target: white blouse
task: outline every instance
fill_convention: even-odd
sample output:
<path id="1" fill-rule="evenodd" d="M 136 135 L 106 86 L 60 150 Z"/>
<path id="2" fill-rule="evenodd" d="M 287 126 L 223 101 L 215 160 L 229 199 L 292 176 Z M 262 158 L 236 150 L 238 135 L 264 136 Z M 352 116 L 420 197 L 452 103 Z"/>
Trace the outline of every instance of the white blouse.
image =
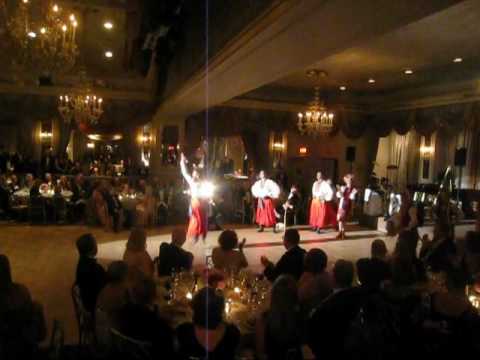
<path id="1" fill-rule="evenodd" d="M 275 199 L 279 198 L 280 192 L 280 188 L 273 180 L 267 179 L 263 179 L 265 180 L 259 180 L 255 182 L 251 189 L 252 193 L 255 198 L 262 198 L 269 197 Z"/>
<path id="2" fill-rule="evenodd" d="M 332 201 L 334 196 L 334 193 L 332 188 L 328 183 L 328 182 L 324 180 L 319 180 L 321 181 L 315 181 L 312 187 L 312 197 L 315 198 L 325 201 Z"/>

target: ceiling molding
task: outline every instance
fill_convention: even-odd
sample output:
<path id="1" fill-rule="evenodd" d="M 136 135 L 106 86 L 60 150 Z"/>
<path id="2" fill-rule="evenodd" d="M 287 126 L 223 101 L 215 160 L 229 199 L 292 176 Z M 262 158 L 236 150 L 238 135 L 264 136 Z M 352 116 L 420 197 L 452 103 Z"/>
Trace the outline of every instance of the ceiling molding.
<path id="1" fill-rule="evenodd" d="M 347 111 L 371 113 L 396 111 L 401 110 L 408 110 L 420 108 L 426 108 L 447 105 L 480 101 L 480 81 L 474 80 L 432 85 L 419 88 L 399 91 L 386 95 L 349 96 L 348 101 L 333 101 L 330 105 L 335 108 Z M 238 97 L 230 100 L 222 104 L 222 106 L 241 108 L 297 112 L 305 109 L 308 103 L 303 104 L 281 101 L 274 99 L 259 99 L 242 97 Z"/>
<path id="2" fill-rule="evenodd" d="M 239 108 L 243 108 L 261 110 L 265 110 L 284 111 L 296 113 L 300 111 L 304 111 L 307 104 L 302 104 L 288 103 L 284 102 L 263 100 L 244 98 L 235 98 L 224 103 L 220 106 Z M 335 103 L 337 104 L 332 104 L 332 108 L 348 112 L 366 112 L 366 110 L 360 106 L 358 106 L 351 104 Z"/>
<path id="3" fill-rule="evenodd" d="M 69 93 L 79 89 L 72 87 L 46 86 L 36 86 L 30 85 L 22 86 L 0 83 L 0 93 L 13 94 L 29 95 L 52 96 L 56 97 L 60 94 Z M 132 101 L 153 102 L 154 98 L 153 94 L 146 92 L 125 91 L 97 88 L 92 89 L 97 95 L 107 99 L 123 100 Z"/>

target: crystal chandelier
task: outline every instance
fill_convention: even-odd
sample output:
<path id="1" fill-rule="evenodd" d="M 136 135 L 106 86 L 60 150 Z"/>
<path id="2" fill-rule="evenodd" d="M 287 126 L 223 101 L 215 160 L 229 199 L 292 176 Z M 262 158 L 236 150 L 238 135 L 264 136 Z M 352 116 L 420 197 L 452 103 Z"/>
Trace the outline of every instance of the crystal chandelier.
<path id="1" fill-rule="evenodd" d="M 72 69 L 78 55 L 78 48 L 76 44 L 76 33 L 78 22 L 74 14 L 63 10 L 56 4 L 50 1 L 45 1 L 35 4 L 31 4 L 31 0 L 20 0 L 10 1 L 8 6 L 6 0 L 0 0 L 0 7 L 5 19 L 4 30 L 5 40 L 11 50 L 13 66 L 21 70 L 30 70 L 38 75 L 64 73 Z"/>
<path id="2" fill-rule="evenodd" d="M 333 112 L 329 111 L 321 101 L 319 96 L 320 88 L 319 86 L 315 86 L 314 99 L 306 110 L 298 113 L 298 118 L 297 127 L 302 135 L 306 134 L 315 137 L 322 134 L 329 133 L 333 127 L 333 121 L 335 116 Z M 307 72 L 307 76 L 313 77 L 317 80 L 320 76 L 325 77 L 327 73 L 316 70 L 311 70 Z"/>
<path id="3" fill-rule="evenodd" d="M 70 94 L 60 95 L 59 97 L 58 110 L 65 122 L 69 123 L 74 121 L 78 124 L 94 125 L 98 123 L 99 119 L 103 113 L 103 99 L 94 94 L 89 83 L 85 72 L 81 72 L 80 76 L 81 78 L 80 82 L 84 84 L 76 91 L 74 91 Z"/>

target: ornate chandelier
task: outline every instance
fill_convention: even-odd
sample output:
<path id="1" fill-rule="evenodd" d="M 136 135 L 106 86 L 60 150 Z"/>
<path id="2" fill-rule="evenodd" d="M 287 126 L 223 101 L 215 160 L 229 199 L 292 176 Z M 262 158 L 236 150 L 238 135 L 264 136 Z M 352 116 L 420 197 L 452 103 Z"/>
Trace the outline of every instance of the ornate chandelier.
<path id="1" fill-rule="evenodd" d="M 30 70 L 38 75 L 64 73 L 72 69 L 75 64 L 78 53 L 78 48 L 76 44 L 76 31 L 78 24 L 75 14 L 64 11 L 56 4 L 51 1 L 47 1 L 37 4 L 31 4 L 31 0 L 17 0 L 14 7 L 11 1 L 9 7 L 6 0 L 0 0 L 0 9 L 5 20 L 4 29 L 5 40 L 12 52 L 13 66 L 23 70 Z"/>
<path id="2" fill-rule="evenodd" d="M 320 100 L 319 92 L 321 87 L 315 85 L 314 99 L 306 110 L 298 113 L 298 118 L 297 127 L 302 135 L 306 134 L 315 137 L 322 134 L 329 133 L 333 127 L 334 113 L 328 110 L 324 104 Z M 313 77 L 317 80 L 320 76 L 325 77 L 327 73 L 316 70 L 311 70 L 307 72 L 307 76 Z"/>
<path id="3" fill-rule="evenodd" d="M 103 100 L 101 97 L 97 97 L 93 92 L 86 76 L 86 74 L 83 70 L 80 75 L 83 85 L 78 90 L 71 93 L 72 94 L 59 95 L 58 111 L 66 123 L 74 121 L 78 124 L 93 125 L 97 124 L 103 113 Z"/>

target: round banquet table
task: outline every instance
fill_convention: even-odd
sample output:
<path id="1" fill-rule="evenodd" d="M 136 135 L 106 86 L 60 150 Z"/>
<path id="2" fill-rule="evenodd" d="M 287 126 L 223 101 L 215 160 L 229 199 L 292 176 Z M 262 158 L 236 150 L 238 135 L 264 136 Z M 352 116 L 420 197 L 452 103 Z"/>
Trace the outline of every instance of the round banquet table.
<path id="1" fill-rule="evenodd" d="M 226 299 L 226 310 L 225 317 L 228 322 L 235 324 L 243 335 L 255 333 L 255 322 L 258 316 L 269 308 L 269 293 L 270 285 L 267 280 L 262 281 L 257 283 L 258 295 L 255 301 L 249 301 L 251 288 L 241 284 L 240 281 L 232 281 L 227 279 L 225 282 L 225 287 L 222 291 Z M 157 278 L 157 298 L 156 302 L 159 312 L 174 328 L 183 323 L 192 321 L 193 314 L 190 303 L 192 297 L 188 297 L 187 293 L 192 296 L 191 292 L 194 285 L 193 278 L 188 273 L 184 273 L 185 275 L 177 282 L 174 300 L 170 298 L 171 294 L 167 284 L 173 282 L 169 276 Z M 198 278 L 197 288 L 199 289 L 205 286 L 204 280 Z M 254 276 L 250 274 L 247 276 Z"/>

